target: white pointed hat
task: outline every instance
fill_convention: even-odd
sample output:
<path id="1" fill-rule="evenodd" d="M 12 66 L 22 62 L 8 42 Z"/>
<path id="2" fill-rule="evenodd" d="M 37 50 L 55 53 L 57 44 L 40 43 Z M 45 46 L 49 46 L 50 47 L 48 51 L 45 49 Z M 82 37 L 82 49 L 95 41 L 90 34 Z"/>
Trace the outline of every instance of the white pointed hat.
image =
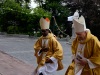
<path id="1" fill-rule="evenodd" d="M 79 13 L 78 12 L 80 11 L 76 10 L 73 16 L 73 19 L 78 19 L 79 17 Z"/>
<path id="2" fill-rule="evenodd" d="M 40 20 L 40 25 L 41 29 L 49 29 L 50 24 L 50 20 L 47 18 L 44 19 L 43 16 Z"/>
<path id="3" fill-rule="evenodd" d="M 75 32 L 82 32 L 87 30 L 86 27 L 85 20 L 83 16 L 79 17 L 79 19 L 74 19 L 73 22 L 75 28 Z"/>

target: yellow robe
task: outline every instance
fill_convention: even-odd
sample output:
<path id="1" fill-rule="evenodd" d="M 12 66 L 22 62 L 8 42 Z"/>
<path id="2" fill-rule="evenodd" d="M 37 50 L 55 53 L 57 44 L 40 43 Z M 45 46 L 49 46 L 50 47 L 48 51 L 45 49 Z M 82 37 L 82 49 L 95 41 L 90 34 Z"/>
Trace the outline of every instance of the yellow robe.
<path id="1" fill-rule="evenodd" d="M 87 33 L 87 37 L 85 41 L 84 42 L 80 42 L 82 45 L 82 43 L 85 44 L 84 53 L 84 57 L 88 59 L 94 64 L 98 67 L 91 69 L 90 70 L 89 64 L 86 64 L 83 69 L 82 72 L 82 74 L 80 75 L 100 75 L 100 41 L 93 35 L 89 32 Z M 75 67 L 74 69 L 75 66 L 75 62 L 73 60 L 72 62 L 69 66 L 65 74 L 66 75 L 75 75 L 74 72 Z M 77 50 L 76 52 L 78 46 L 79 40 L 78 42 L 77 36 L 76 38 L 73 42 L 72 47 L 72 54 L 75 55 L 76 55 L 76 54 Z"/>
<path id="2" fill-rule="evenodd" d="M 63 59 L 63 50 L 61 45 L 53 35 L 54 34 L 50 34 L 49 32 L 48 36 L 45 37 L 41 36 L 36 42 L 34 46 L 35 54 L 34 55 L 36 56 L 37 60 L 38 67 L 40 67 L 44 65 L 45 63 L 46 58 L 54 57 L 55 58 L 58 60 L 58 69 L 56 70 L 60 70 L 63 69 L 63 65 L 61 60 Z M 48 41 L 48 45 L 49 49 L 47 53 L 45 58 L 42 59 L 42 53 L 39 57 L 38 55 L 38 51 L 41 50 L 42 46 L 42 39 L 45 39 L 43 38 L 50 39 Z"/>

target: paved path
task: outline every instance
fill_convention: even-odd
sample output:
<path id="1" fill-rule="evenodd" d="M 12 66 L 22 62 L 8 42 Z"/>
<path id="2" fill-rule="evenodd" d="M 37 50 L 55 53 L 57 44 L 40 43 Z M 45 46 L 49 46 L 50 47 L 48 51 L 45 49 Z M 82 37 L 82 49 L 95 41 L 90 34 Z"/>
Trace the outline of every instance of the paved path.
<path id="1" fill-rule="evenodd" d="M 33 71 L 33 67 L 35 68 L 37 66 L 36 61 L 36 59 L 33 54 L 34 53 L 33 46 L 37 39 L 38 38 L 30 38 L 26 37 L 28 38 L 23 37 L 25 38 L 21 37 L 23 38 L 19 37 L 12 37 L 8 36 L 10 37 L 0 35 L 0 51 L 2 51 L 8 54 L 10 54 L 6 56 L 9 56 L 10 55 L 14 57 L 18 59 L 15 59 L 16 60 L 20 59 L 19 60 L 23 61 L 24 64 L 24 61 L 26 66 L 20 62 L 18 63 L 20 66 L 21 69 L 22 67 L 24 71 L 27 72 L 26 69 L 27 71 L 27 67 L 31 69 L 29 69 L 31 73 L 32 69 Z M 62 44 L 64 51 L 64 57 L 63 61 L 62 61 L 64 65 L 64 69 L 58 72 L 55 72 L 55 75 L 64 75 L 65 72 L 67 68 L 71 61 L 71 56 L 70 45 L 66 44 L 66 39 L 58 39 L 61 44 Z M 25 74 L 23 75 L 29 75 L 29 72 L 28 74 L 26 73 L 27 74 L 22 73 L 24 74 L 18 74 L 18 73 L 16 74 L 16 72 L 15 73 L 15 74 L 13 73 L 14 74 L 8 74 L 9 75 L 22 75 Z M 0 67 L 1 69 L 1 65 L 4 65 L 0 63 Z M 2 59 L 0 56 L 0 60 Z M 19 66 L 15 66 L 16 68 Z M 0 69 L 0 73 L 2 73 L 1 71 Z M 6 74 L 2 74 L 4 75 L 8 75 Z M 11 64 L 13 62 L 12 60 Z M 20 68 L 19 70 L 21 71 Z M 31 64 L 31 68 L 30 66 Z M 6 65 L 6 62 L 5 63 Z"/>
<path id="2" fill-rule="evenodd" d="M 0 75 L 31 75 L 33 71 L 33 66 L 25 63 L 25 62 L 18 60 L 18 59 L 11 56 L 1 51 L 0 52 Z"/>

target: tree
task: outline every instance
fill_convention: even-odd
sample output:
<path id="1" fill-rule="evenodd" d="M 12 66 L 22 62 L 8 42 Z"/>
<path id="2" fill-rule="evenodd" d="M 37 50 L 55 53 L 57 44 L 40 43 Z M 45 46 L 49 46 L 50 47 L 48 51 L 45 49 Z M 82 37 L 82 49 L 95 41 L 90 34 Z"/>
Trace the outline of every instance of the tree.
<path id="1" fill-rule="evenodd" d="M 58 34 L 57 33 L 56 29 L 57 31 L 59 26 L 59 29 L 61 27 L 65 28 L 62 30 L 65 30 L 66 26 L 65 25 L 65 21 L 66 21 L 69 14 L 69 10 L 66 6 L 66 9 L 65 6 L 63 4 L 63 0 L 35 0 L 35 3 L 36 1 L 39 5 L 41 7 L 45 10 L 49 12 L 51 12 L 52 15 L 51 18 L 52 16 L 51 21 L 51 26 L 50 26 L 52 31 L 53 31 L 54 34 Z M 53 15 L 54 16 L 57 22 L 58 26 L 58 28 L 56 25 L 54 21 Z"/>
<path id="2" fill-rule="evenodd" d="M 15 0 L 15 2 L 17 2 L 19 4 L 21 4 L 19 5 L 25 7 L 29 9 L 29 2 L 30 4 L 31 0 Z"/>
<path id="3" fill-rule="evenodd" d="M 40 26 L 39 22 L 40 18 L 46 16 L 44 17 L 48 17 L 50 20 L 51 16 L 51 13 L 47 11 L 46 11 L 42 8 L 38 7 L 32 10 L 34 11 L 33 15 L 35 16 L 34 23 L 34 28 L 36 32 L 40 29 L 40 27 L 39 24 Z"/>
<path id="4" fill-rule="evenodd" d="M 30 11 L 32 10 L 24 8 L 20 6 L 21 5 L 17 3 L 13 0 L 8 0 L 1 6 L 2 8 L 2 10 L 0 12 L 3 12 L 1 13 L 0 13 L 1 19 L 0 17 L 0 22 L 2 31 L 8 32 L 7 31 L 9 30 L 7 29 L 11 29 L 9 28 L 13 26 L 13 28 L 16 27 L 18 27 L 19 32 L 23 33 L 24 31 L 24 33 L 27 32 L 26 28 L 27 30 L 28 20 L 29 17 L 28 16 L 30 15 Z"/>
<path id="5" fill-rule="evenodd" d="M 70 8 L 70 9 L 72 13 L 73 14 L 77 8 L 79 11 L 80 15 L 84 15 L 86 22 L 87 29 L 88 28 L 91 30 L 92 34 L 93 34 L 99 38 L 100 41 L 100 29 L 99 31 L 100 27 L 100 22 L 99 24 L 100 20 L 99 18 L 100 16 L 100 0 L 74 0 L 70 2 L 69 0 L 69 2 L 66 0 L 65 0 L 67 5 L 65 6 L 69 8 Z"/>

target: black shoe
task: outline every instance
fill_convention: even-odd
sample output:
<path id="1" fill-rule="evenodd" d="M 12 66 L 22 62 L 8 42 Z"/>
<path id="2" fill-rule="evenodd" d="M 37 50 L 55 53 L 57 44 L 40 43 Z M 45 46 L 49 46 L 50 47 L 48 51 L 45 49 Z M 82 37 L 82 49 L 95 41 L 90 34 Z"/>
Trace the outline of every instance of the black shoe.
<path id="1" fill-rule="evenodd" d="M 38 75 L 43 75 L 42 72 Z"/>

